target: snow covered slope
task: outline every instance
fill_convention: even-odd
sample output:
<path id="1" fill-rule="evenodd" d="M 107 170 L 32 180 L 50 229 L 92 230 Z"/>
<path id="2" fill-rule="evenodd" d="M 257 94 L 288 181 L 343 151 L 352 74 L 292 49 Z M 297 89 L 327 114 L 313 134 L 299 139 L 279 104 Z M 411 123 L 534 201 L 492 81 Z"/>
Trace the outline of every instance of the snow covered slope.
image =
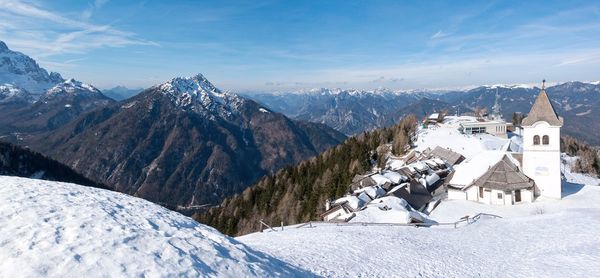
<path id="1" fill-rule="evenodd" d="M 268 255 L 255 251 L 207 226 L 199 224 L 191 219 L 141 199 L 114 192 L 71 184 L 4 176 L 0 176 L 0 277 L 142 277 L 186 276 L 237 277 L 306 276 L 302 271 Z"/>
<path id="2" fill-rule="evenodd" d="M 456 209 L 464 206 L 494 208 L 498 210 L 513 211 L 501 219 L 481 219 L 473 224 L 456 229 L 445 226 L 422 228 L 395 226 L 338 226 L 334 224 L 313 224 L 313 229 L 306 226 L 300 228 L 288 227 L 282 231 L 249 234 L 236 239 L 250 246 L 268 253 L 294 265 L 307 269 L 317 274 L 330 277 L 600 277 L 600 242 L 598 236 L 600 229 L 600 187 L 568 184 L 564 187 L 568 195 L 561 201 L 545 201 L 537 206 L 514 206 L 510 207 L 488 206 L 466 201 L 454 201 L 443 203 L 433 212 L 461 215 Z M 473 213 L 466 209 L 463 213 Z"/>

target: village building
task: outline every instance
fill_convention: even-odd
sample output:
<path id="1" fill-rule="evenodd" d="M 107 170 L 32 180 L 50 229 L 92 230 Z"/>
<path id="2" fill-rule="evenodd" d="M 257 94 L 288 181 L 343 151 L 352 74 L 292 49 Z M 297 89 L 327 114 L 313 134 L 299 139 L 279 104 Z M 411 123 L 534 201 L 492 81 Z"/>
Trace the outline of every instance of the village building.
<path id="1" fill-rule="evenodd" d="M 480 177 L 467 185 L 462 185 L 450 182 L 448 186 L 448 199 L 457 199 L 475 201 L 487 204 L 502 205 L 511 205 L 526 202 L 533 202 L 535 194 L 535 184 L 533 180 L 521 172 L 513 159 L 508 154 L 504 154 L 501 160 L 494 165 Z"/>
<path id="2" fill-rule="evenodd" d="M 507 133 L 509 125 L 501 119 L 499 105 L 495 104 L 495 113 L 493 119 L 484 119 L 467 116 L 449 116 L 441 122 L 436 123 L 436 128 L 421 128 L 421 135 L 429 135 L 429 144 L 420 148 L 416 147 L 401 157 L 391 156 L 383 169 L 375 168 L 370 173 L 355 176 L 350 185 L 350 192 L 345 196 L 333 201 L 326 201 L 326 212 L 321 215 L 324 221 L 360 222 L 365 221 L 391 221 L 395 223 L 408 223 L 423 221 L 422 217 L 433 209 L 444 198 L 455 200 L 466 200 L 493 205 L 512 205 L 532 202 L 539 196 L 561 199 L 560 158 L 560 129 L 563 124 L 563 119 L 557 115 L 545 91 L 544 85 L 541 90 L 528 115 L 522 122 L 518 132 Z M 428 119 L 432 122 L 440 114 L 432 116 Z M 480 133 L 486 133 L 480 136 L 467 136 Z"/>
<path id="3" fill-rule="evenodd" d="M 510 205 L 525 202 L 531 202 L 538 196 L 542 196 L 557 199 L 561 199 L 560 154 L 560 129 L 563 123 L 563 119 L 557 115 L 543 86 L 528 115 L 522 122 L 521 143 L 517 144 L 511 139 L 508 150 L 502 151 L 490 151 L 481 153 L 473 157 L 457 167 L 448 185 L 448 199 L 469 200 L 490 204 Z"/>
<path id="4" fill-rule="evenodd" d="M 461 122 L 459 130 L 464 134 L 469 134 L 467 135 L 475 134 L 486 133 L 497 136 L 506 136 L 507 130 L 507 125 L 508 125 L 505 121 L 501 120 L 490 120 L 480 119 L 478 120 L 465 122 Z"/>

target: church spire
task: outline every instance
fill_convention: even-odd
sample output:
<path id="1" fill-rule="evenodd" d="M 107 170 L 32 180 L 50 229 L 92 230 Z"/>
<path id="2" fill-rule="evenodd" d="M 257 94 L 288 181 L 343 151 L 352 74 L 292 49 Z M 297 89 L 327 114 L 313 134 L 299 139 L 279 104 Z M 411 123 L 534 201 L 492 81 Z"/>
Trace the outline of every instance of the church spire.
<path id="1" fill-rule="evenodd" d="M 539 121 L 544 121 L 553 126 L 562 126 L 563 122 L 562 117 L 559 117 L 556 112 L 545 90 L 545 78 L 543 81 L 541 90 L 536 99 L 527 117 L 523 119 L 522 124 L 524 126 L 530 126 Z"/>

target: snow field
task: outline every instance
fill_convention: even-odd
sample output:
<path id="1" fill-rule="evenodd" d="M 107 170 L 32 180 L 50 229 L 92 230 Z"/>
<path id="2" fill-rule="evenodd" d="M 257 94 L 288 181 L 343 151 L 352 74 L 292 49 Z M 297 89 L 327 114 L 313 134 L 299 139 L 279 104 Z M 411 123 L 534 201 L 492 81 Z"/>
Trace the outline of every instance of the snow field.
<path id="1" fill-rule="evenodd" d="M 12 177 L 0 176 L 0 277 L 172 277 L 176 276 L 195 277 L 241 277 L 306 276 L 304 272 L 275 258 L 253 250 L 233 239 L 223 235 L 213 228 L 200 224 L 189 218 L 144 200 L 118 193 L 71 184 Z"/>

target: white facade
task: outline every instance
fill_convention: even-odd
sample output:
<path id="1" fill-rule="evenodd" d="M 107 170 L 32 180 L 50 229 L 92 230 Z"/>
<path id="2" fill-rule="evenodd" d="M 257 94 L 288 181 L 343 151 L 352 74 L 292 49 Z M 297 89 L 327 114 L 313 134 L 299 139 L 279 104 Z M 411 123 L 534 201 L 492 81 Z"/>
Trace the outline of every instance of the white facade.
<path id="1" fill-rule="evenodd" d="M 473 201 L 485 204 L 498 205 L 512 205 L 522 203 L 530 203 L 534 201 L 534 194 L 533 190 L 521 189 L 518 194 L 514 191 L 507 193 L 501 190 L 485 189 L 486 188 L 481 189 L 476 186 L 472 186 L 464 190 L 452 188 L 448 188 L 448 199 L 453 200 L 466 200 Z M 517 195 L 520 195 L 520 200 L 517 200 Z"/>
<path id="2" fill-rule="evenodd" d="M 469 122 L 465 122 L 461 123 L 461 131 L 465 134 L 471 134 L 486 133 L 497 136 L 506 136 L 507 130 L 507 123 L 503 121 L 495 120 L 487 120 L 481 122 L 477 121 Z"/>
<path id="3" fill-rule="evenodd" d="M 535 122 L 532 126 L 523 126 L 523 173 L 534 180 L 540 191 L 541 196 L 557 199 L 561 199 L 560 154 L 560 126 L 552 126 L 545 121 Z"/>

